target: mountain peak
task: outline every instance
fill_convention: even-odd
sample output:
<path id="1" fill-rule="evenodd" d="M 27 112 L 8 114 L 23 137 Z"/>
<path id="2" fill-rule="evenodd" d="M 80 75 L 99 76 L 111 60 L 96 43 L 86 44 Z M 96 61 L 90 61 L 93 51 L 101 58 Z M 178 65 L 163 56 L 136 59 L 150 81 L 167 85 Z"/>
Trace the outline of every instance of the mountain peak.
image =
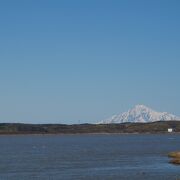
<path id="1" fill-rule="evenodd" d="M 180 117 L 178 117 L 172 114 L 170 114 L 166 112 L 158 112 L 144 105 L 140 104 L 138 104 L 133 108 L 129 110 L 128 111 L 118 115 L 114 115 L 110 118 L 106 120 L 99 122 L 102 123 L 106 123 L 104 124 L 112 123 L 116 123 L 133 122 L 151 122 L 158 121 L 175 120 L 180 120 Z"/>
<path id="2" fill-rule="evenodd" d="M 144 105 L 140 104 L 141 105 L 137 104 L 139 105 L 135 105 L 135 107 L 130 110 L 134 110 L 141 111 L 144 110 L 150 110 L 152 109 Z"/>
<path id="3" fill-rule="evenodd" d="M 139 105 L 135 105 L 135 108 L 140 109 L 147 109 L 148 107 L 142 104 L 137 104 Z"/>

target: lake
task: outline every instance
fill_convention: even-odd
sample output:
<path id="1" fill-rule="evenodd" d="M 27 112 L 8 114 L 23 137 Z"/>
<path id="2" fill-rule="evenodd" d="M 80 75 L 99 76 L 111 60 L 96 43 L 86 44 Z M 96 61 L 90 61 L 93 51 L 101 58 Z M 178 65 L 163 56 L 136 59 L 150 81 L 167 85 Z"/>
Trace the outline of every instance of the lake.
<path id="1" fill-rule="evenodd" d="M 0 136 L 0 180 L 59 180 L 63 179 L 68 180 L 76 179 L 97 180 L 95 179 L 104 180 L 106 179 L 145 180 L 166 180 L 180 180 L 180 166 L 171 165 L 167 156 L 167 153 L 171 151 L 180 150 L 180 135 L 176 134 L 159 134 L 155 135 L 151 134 L 139 134 L 109 135 L 103 134 L 105 135 L 30 135 Z"/>

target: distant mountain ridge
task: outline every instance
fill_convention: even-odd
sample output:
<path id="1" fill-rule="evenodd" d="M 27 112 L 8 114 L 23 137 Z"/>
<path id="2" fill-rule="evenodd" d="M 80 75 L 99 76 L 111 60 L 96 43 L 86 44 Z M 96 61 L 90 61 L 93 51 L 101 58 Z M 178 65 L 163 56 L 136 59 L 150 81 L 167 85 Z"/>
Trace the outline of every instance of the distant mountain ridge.
<path id="1" fill-rule="evenodd" d="M 158 112 L 152 109 L 147 107 L 144 105 L 136 105 L 135 107 L 129 110 L 128 111 L 118 115 L 114 115 L 108 119 L 102 121 L 97 124 L 104 124 L 117 123 L 134 122 L 143 122 L 143 123 L 147 122 L 162 121 L 179 120 L 180 120 L 180 117 L 178 117 L 172 114 L 170 114 L 166 112 Z"/>

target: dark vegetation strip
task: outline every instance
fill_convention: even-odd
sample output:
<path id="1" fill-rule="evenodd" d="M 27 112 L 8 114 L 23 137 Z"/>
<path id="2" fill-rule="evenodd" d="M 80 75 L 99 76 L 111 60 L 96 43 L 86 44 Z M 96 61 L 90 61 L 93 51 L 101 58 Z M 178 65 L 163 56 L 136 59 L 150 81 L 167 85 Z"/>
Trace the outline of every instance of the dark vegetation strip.
<path id="1" fill-rule="evenodd" d="M 13 123 L 0 123 L 0 134 L 69 134 L 90 133 L 166 133 L 168 129 L 168 128 L 172 128 L 174 133 L 175 132 L 180 132 L 180 121 L 158 121 L 160 122 L 144 123 L 133 123 L 113 124 L 76 124 L 72 125 L 60 124 L 33 124 Z"/>

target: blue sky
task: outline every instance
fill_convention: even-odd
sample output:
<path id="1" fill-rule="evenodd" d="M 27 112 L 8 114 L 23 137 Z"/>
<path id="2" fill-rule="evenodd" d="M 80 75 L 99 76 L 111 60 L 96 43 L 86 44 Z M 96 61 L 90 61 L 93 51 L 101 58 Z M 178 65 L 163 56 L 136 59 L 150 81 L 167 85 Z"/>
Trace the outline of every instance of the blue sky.
<path id="1" fill-rule="evenodd" d="M 56 123 L 80 123 L 88 122 L 93 123 L 105 119 L 110 116 L 127 110 L 137 104 L 144 104 L 157 110 L 170 112 L 180 116 L 180 21 L 179 0 L 153 0 L 149 1 L 141 0 L 92 0 L 88 1 L 80 0 L 75 1 L 71 0 L 31 0 L 27 1 L 21 0 L 2 0 L 0 3 L 0 122 Z"/>

